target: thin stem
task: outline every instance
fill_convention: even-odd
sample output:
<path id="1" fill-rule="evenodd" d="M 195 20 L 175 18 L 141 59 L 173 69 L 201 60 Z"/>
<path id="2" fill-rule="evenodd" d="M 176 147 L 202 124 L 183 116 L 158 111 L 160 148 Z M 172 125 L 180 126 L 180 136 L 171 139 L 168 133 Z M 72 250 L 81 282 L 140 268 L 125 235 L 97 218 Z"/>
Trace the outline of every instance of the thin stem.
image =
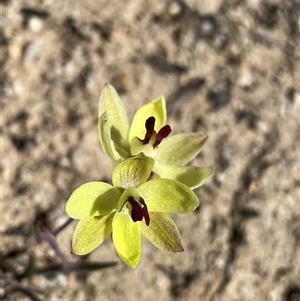
<path id="1" fill-rule="evenodd" d="M 53 235 L 56 236 L 62 231 L 70 224 L 72 223 L 73 219 L 69 218 L 68 219 L 64 224 L 63 224 L 59 227 L 53 231 Z"/>

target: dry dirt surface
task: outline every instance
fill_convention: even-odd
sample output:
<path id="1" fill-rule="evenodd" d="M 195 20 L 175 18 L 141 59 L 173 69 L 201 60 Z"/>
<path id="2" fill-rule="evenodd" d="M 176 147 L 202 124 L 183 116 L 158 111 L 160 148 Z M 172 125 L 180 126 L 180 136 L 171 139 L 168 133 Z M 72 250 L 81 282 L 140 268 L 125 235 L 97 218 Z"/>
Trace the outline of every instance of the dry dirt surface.
<path id="1" fill-rule="evenodd" d="M 141 301 L 201 300 L 206 301 L 300 301 L 300 257 L 299 144 L 300 140 L 299 37 L 299 1 L 289 0 L 141 1 L 107 1 L 1 0 L 1 278 L 0 299 L 5 300 L 35 300 L 56 301 L 60 300 Z M 176 215 L 174 219 L 181 233 L 185 252 L 176 255 L 163 253 L 144 239 L 142 260 L 135 270 L 129 269 L 117 256 L 110 238 L 91 254 L 82 258 L 70 253 L 70 246 L 76 220 L 57 236 L 60 247 L 69 260 L 74 263 L 117 262 L 113 267 L 89 272 L 82 270 L 62 270 L 60 260 L 47 242 L 38 240 L 34 225 L 39 220 L 52 231 L 68 220 L 64 208 L 69 194 L 82 183 L 93 180 L 109 181 L 113 166 L 100 147 L 97 131 L 97 101 L 106 82 L 114 85 L 123 100 L 131 118 L 140 105 L 162 94 L 166 97 L 169 123 L 174 133 L 198 131 L 210 136 L 201 153 L 191 164 L 212 167 L 216 175 L 196 191 L 201 203 L 200 209 L 187 215 Z"/>

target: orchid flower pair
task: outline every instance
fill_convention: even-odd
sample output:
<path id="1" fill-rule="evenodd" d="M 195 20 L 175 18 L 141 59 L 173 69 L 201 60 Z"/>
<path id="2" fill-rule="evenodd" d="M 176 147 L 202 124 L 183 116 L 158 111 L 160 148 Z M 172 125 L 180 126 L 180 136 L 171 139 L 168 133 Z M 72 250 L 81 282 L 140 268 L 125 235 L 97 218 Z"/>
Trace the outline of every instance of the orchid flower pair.
<path id="1" fill-rule="evenodd" d="M 100 245 L 111 232 L 116 251 L 119 256 L 128 266 L 135 268 L 140 261 L 141 253 L 141 234 L 157 247 L 164 251 L 173 253 L 183 251 L 179 231 L 168 213 L 185 213 L 195 210 L 199 204 L 199 200 L 192 190 L 198 187 L 213 175 L 212 169 L 201 167 L 183 166 L 198 154 L 207 138 L 195 133 L 181 134 L 168 137 L 171 131 L 170 126 L 165 124 L 167 118 L 165 101 L 162 96 L 142 106 L 136 113 L 130 126 L 125 109 L 115 89 L 111 85 L 106 85 L 100 97 L 98 126 L 100 142 L 105 153 L 113 160 L 118 162 L 112 174 L 112 185 L 102 182 L 90 182 L 82 185 L 75 190 L 68 199 L 66 206 L 66 212 L 71 218 L 79 219 L 72 241 L 72 249 L 75 254 L 82 255 L 88 254 Z"/>

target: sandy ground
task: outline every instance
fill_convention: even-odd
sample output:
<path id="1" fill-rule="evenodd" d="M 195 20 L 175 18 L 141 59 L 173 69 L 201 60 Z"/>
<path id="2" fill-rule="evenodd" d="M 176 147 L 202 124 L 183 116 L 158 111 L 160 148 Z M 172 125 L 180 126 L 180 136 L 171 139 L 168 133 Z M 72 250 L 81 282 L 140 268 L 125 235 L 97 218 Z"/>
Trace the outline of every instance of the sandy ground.
<path id="1" fill-rule="evenodd" d="M 299 149 L 300 133 L 299 128 L 300 106 L 299 71 L 299 0 L 196 1 L 116 1 L 91 0 L 81 1 L 38 1 L 2 0 L 1 5 L 1 192 L 1 282 L 0 297 L 4 300 L 88 300 L 114 301 L 119 300 L 168 301 L 172 300 L 235 301 L 300 301 L 300 212 L 299 189 L 300 184 Z M 167 98 L 168 120 L 175 133 L 197 131 L 207 134 L 209 138 L 201 153 L 192 164 L 214 168 L 215 176 L 196 192 L 201 202 L 200 209 L 190 214 L 173 216 L 182 235 L 185 253 L 175 255 L 165 254 L 144 240 L 141 264 L 134 270 L 124 265 L 116 255 L 110 238 L 90 255 L 83 258 L 70 254 L 70 244 L 76 221 L 58 235 L 58 243 L 71 262 L 116 262 L 116 266 L 98 271 L 65 273 L 48 268 L 61 263 L 47 243 L 38 241 L 34 228 L 35 221 L 40 220 L 50 229 L 55 229 L 68 220 L 64 208 L 68 196 L 80 184 L 93 180 L 109 181 L 113 165 L 102 152 L 97 135 L 97 109 L 100 93 L 106 82 L 113 84 L 120 94 L 131 117 L 140 105 L 162 94 Z M 44 272 L 24 277 L 30 259 Z"/>

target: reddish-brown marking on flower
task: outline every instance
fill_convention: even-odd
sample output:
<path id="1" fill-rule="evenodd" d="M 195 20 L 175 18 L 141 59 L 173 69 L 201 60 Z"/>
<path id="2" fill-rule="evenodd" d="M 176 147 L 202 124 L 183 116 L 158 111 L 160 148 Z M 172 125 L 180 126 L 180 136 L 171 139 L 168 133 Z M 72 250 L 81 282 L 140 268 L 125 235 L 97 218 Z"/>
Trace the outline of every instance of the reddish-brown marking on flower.
<path id="1" fill-rule="evenodd" d="M 171 132 L 171 127 L 168 125 L 166 125 L 160 129 L 156 136 L 156 138 L 155 142 L 153 146 L 156 147 L 160 144 L 162 140 L 168 136 Z"/>
<path id="2" fill-rule="evenodd" d="M 143 139 L 139 139 L 144 145 L 149 143 L 150 142 L 152 137 L 154 136 L 155 140 L 156 141 L 152 144 L 154 148 L 158 146 L 164 138 L 166 138 L 171 132 L 171 127 L 168 125 L 166 125 L 159 130 L 157 134 L 156 133 L 155 129 L 154 131 L 155 121 L 155 117 L 152 116 L 147 119 L 145 124 L 146 130 L 145 138 L 142 140 Z"/>
<path id="3" fill-rule="evenodd" d="M 146 127 L 146 132 L 145 137 L 142 141 L 144 145 L 145 144 L 149 143 L 151 138 L 152 138 L 153 134 L 155 134 L 154 128 L 155 124 L 155 118 L 153 117 L 149 117 L 146 121 L 145 125 Z"/>
<path id="4" fill-rule="evenodd" d="M 141 204 L 141 205 L 136 201 L 135 201 L 133 197 L 129 197 L 127 201 L 132 205 L 131 214 L 132 219 L 135 223 L 137 221 L 142 221 L 144 217 L 147 226 L 149 225 L 150 221 L 150 217 L 148 211 L 147 206 L 143 199 L 141 197 L 139 200 Z"/>

